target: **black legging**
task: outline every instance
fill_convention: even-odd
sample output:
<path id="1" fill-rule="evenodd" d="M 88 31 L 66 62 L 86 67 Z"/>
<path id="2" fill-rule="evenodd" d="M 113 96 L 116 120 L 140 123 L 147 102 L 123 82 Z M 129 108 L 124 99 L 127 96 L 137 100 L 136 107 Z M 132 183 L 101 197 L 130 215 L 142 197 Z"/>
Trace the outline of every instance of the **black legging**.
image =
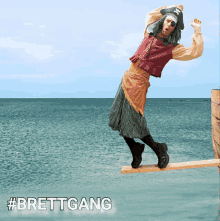
<path id="1" fill-rule="evenodd" d="M 146 144 L 151 147 L 153 147 L 153 146 L 155 142 L 151 136 L 152 135 L 147 135 L 144 137 L 140 139 Z M 135 145 L 136 143 L 134 139 L 133 138 L 123 137 L 129 147 L 131 147 Z"/>
<path id="2" fill-rule="evenodd" d="M 134 139 L 133 138 L 123 137 L 129 147 L 131 147 L 135 145 L 136 143 Z"/>

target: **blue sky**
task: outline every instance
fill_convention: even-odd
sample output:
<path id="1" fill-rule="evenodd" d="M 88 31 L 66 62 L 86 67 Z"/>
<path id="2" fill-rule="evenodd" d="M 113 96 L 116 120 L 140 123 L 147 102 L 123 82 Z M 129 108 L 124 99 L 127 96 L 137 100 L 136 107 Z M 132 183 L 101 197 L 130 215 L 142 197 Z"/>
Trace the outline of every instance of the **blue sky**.
<path id="1" fill-rule="evenodd" d="M 107 1 L 95 0 L 91 1 L 87 0 L 78 1 L 72 0 L 46 0 L 29 1 L 25 0 L 10 0 L 1 2 L 0 15 L 0 22 L 1 26 L 0 33 L 0 98 L 114 98 L 123 75 L 130 65 L 129 58 L 133 55 L 143 38 L 146 14 L 153 9 L 163 6 L 183 4 L 184 8 L 183 12 L 185 28 L 182 32 L 182 37 L 180 43 L 187 47 L 191 45 L 194 30 L 190 23 L 195 17 L 202 21 L 201 31 L 204 39 L 204 52 L 200 58 L 190 61 L 181 61 L 171 60 L 165 67 L 160 78 L 150 77 L 151 86 L 148 91 L 147 98 L 211 98 L 211 90 L 220 88 L 219 65 L 219 0 L 206 1 L 202 0 L 169 1 L 165 1 L 127 0 L 115 0 Z"/>

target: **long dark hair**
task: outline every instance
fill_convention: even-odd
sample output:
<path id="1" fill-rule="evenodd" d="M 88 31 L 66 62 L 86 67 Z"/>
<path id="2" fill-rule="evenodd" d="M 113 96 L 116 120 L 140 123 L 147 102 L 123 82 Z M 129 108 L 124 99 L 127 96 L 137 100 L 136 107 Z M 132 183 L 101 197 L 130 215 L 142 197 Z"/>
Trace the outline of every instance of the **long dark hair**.
<path id="1" fill-rule="evenodd" d="M 181 38 L 181 31 L 178 21 L 174 29 L 170 34 L 167 39 L 167 40 L 169 43 L 170 44 L 177 45 L 177 43 Z M 162 17 L 159 21 L 154 24 L 152 24 L 152 32 L 149 34 L 155 37 L 157 37 L 158 34 L 161 33 L 163 26 L 164 20 L 165 20 L 167 16 Z"/>

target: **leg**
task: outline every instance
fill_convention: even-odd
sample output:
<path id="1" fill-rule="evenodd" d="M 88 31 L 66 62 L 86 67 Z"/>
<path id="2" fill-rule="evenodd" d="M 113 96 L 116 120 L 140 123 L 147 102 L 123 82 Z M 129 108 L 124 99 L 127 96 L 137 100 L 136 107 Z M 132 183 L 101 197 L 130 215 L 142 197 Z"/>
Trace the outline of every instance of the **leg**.
<path id="1" fill-rule="evenodd" d="M 134 139 L 133 138 L 129 138 L 124 136 L 123 137 L 129 147 L 131 147 L 135 145 L 136 143 Z"/>
<path id="2" fill-rule="evenodd" d="M 141 156 L 144 150 L 144 144 L 138 143 L 140 142 L 135 142 L 133 138 L 124 137 L 123 135 L 123 137 L 129 147 L 133 157 L 133 160 L 131 164 L 132 168 L 138 168 L 138 167 L 140 164 L 142 160 L 142 156 Z"/>
<path id="3" fill-rule="evenodd" d="M 159 143 L 155 142 L 151 136 L 152 135 L 148 135 L 140 139 L 143 141 L 143 142 L 149 146 L 150 146 L 150 148 L 154 151 L 158 158 L 158 167 L 161 168 L 165 168 L 169 162 L 169 155 L 167 153 L 167 149 L 168 151 L 167 145 L 164 143 Z"/>

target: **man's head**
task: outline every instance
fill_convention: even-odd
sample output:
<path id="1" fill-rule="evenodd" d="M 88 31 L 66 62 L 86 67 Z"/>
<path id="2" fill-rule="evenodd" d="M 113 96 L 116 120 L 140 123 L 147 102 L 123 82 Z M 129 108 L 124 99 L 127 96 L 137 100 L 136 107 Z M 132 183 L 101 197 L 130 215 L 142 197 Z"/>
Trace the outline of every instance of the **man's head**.
<path id="1" fill-rule="evenodd" d="M 164 22 L 163 23 L 163 27 L 161 31 L 162 36 L 164 37 L 168 37 L 175 28 L 176 24 L 177 24 L 177 20 L 174 16 L 170 15 L 167 15 L 165 18 Z"/>
<path id="2" fill-rule="evenodd" d="M 173 8 L 167 8 L 163 9 L 160 11 L 162 15 L 165 15 L 163 17 L 156 22 L 152 24 L 147 27 L 149 33 L 155 37 L 157 37 L 159 34 L 159 37 L 166 38 L 168 43 L 171 44 L 177 45 L 177 43 L 181 38 L 181 30 L 185 29 L 184 28 L 183 19 L 183 15 L 180 9 L 175 7 L 171 7 Z"/>
<path id="3" fill-rule="evenodd" d="M 160 10 L 160 12 L 162 15 L 171 16 L 174 18 L 175 18 L 177 24 L 177 22 L 178 22 L 180 29 L 183 30 L 184 28 L 183 18 L 183 14 L 181 10 L 177 7 L 173 7 L 169 8 L 165 8 Z"/>

